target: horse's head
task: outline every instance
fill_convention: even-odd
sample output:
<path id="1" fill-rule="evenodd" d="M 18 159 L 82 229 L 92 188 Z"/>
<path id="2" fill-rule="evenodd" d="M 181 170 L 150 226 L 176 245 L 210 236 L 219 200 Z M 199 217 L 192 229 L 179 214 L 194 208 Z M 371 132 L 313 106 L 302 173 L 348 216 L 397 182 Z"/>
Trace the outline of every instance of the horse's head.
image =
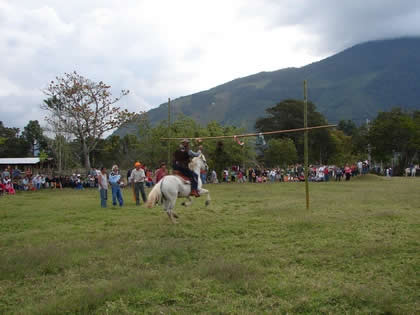
<path id="1" fill-rule="evenodd" d="M 205 156 L 204 156 L 201 152 L 199 156 L 192 159 L 192 165 L 191 169 L 199 168 L 197 169 L 202 170 L 208 171 L 208 167 Z"/>
<path id="2" fill-rule="evenodd" d="M 208 164 L 207 164 L 205 156 L 201 153 L 199 157 L 201 159 L 203 166 L 204 167 L 200 168 L 206 171 L 208 171 Z"/>

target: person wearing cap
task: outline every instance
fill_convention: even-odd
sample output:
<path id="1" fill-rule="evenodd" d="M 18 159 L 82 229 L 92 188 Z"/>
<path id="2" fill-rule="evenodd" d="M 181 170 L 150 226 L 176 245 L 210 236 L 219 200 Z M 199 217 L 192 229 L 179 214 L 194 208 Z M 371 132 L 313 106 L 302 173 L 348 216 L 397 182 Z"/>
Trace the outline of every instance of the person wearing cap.
<path id="1" fill-rule="evenodd" d="M 121 180 L 121 175 L 119 171 L 119 169 L 117 165 L 112 166 L 112 171 L 109 177 L 109 181 L 111 185 L 112 193 L 112 202 L 113 206 L 116 206 L 118 199 L 119 206 L 122 207 L 123 205 L 123 199 L 120 186 Z"/>
<path id="2" fill-rule="evenodd" d="M 200 151 L 196 152 L 192 151 L 189 147 L 189 139 L 182 139 L 179 149 L 174 152 L 173 169 L 179 171 L 184 175 L 191 179 L 191 191 L 190 195 L 192 196 L 199 197 L 200 195 L 197 189 L 198 185 L 198 175 L 193 172 L 193 171 L 189 169 L 188 165 L 191 158 L 200 156 L 201 152 Z"/>
<path id="3" fill-rule="evenodd" d="M 140 202 L 139 193 L 140 191 L 144 204 L 147 200 L 144 188 L 144 181 L 146 177 L 144 171 L 141 167 L 141 163 L 140 162 L 136 162 L 134 166 L 136 167 L 131 171 L 131 174 L 129 180 L 134 186 L 134 192 L 136 201 L 136 205 L 140 205 Z"/>

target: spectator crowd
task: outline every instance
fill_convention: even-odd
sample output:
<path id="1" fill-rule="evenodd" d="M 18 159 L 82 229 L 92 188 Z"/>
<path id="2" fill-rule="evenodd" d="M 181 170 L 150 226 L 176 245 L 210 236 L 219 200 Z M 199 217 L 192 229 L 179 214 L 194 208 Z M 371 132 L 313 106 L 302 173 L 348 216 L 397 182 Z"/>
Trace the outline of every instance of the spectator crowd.
<path id="1" fill-rule="evenodd" d="M 7 167 L 0 174 L 0 194 L 14 194 L 19 191 L 36 191 L 46 189 L 58 189 L 69 188 L 83 190 L 81 189 L 95 188 L 99 188 L 98 179 L 101 170 L 93 169 L 86 174 L 80 174 L 74 173 L 70 175 L 51 175 L 40 173 L 33 174 L 32 170 L 28 168 L 24 171 Z M 141 167 L 145 174 L 144 185 L 147 187 L 151 187 L 156 181 L 156 174 L 142 165 Z M 119 187 L 125 187 L 129 182 L 129 178 L 132 170 L 128 170 L 126 180 L 122 178 L 118 181 Z M 161 170 L 157 177 L 162 177 L 162 173 Z M 159 168 L 156 172 L 158 173 Z"/>
<path id="2" fill-rule="evenodd" d="M 249 167 L 248 169 L 244 169 L 239 166 L 232 166 L 223 170 L 220 177 L 222 183 L 233 183 L 231 182 L 243 183 L 247 182 L 252 183 L 281 182 L 299 182 L 305 180 L 304 172 L 304 168 L 302 164 L 295 164 L 285 168 L 275 168 Z M 347 164 L 343 166 L 329 165 L 311 165 L 309 168 L 308 180 L 314 182 L 327 182 L 331 180 L 339 181 L 344 180 L 348 181 L 354 176 L 367 174 L 370 170 L 370 167 L 368 161 L 359 161 L 359 162 L 351 165 Z M 212 171 L 208 181 L 211 183 L 219 183 L 216 172 Z"/>
<path id="3" fill-rule="evenodd" d="M 87 174 L 75 174 L 58 176 L 42 174 L 42 173 L 33 174 L 30 168 L 24 171 L 17 169 L 6 168 L 0 174 L 0 194 L 14 194 L 18 191 L 35 191 L 43 189 L 60 189 L 67 188 L 78 189 L 99 188 L 98 179 L 101 171 L 97 169 L 93 169 Z M 302 164 L 295 164 L 285 168 L 266 168 L 257 166 L 244 169 L 237 165 L 227 167 L 218 175 L 214 169 L 208 172 L 202 171 L 200 177 L 203 184 L 210 183 L 236 183 L 299 182 L 304 181 L 304 169 Z M 370 166 L 367 160 L 351 164 L 347 164 L 342 166 L 330 165 L 310 165 L 308 180 L 314 182 L 342 181 L 348 181 L 353 177 L 366 174 L 371 171 L 384 176 L 393 176 L 393 172 L 392 167 L 379 168 Z M 144 178 L 141 185 L 134 183 L 136 187 L 136 191 L 140 192 L 144 201 L 145 198 L 144 187 L 151 187 L 167 174 L 165 163 L 161 163 L 160 168 L 153 171 L 141 164 L 141 168 L 144 173 Z M 125 178 L 119 172 L 118 186 L 122 188 L 131 184 L 131 174 L 135 169 L 128 171 Z M 416 169 L 418 169 L 418 165 L 412 165 L 405 170 L 405 176 L 416 176 Z M 107 179 L 115 191 L 116 181 L 112 177 Z M 139 199 L 135 201 L 139 204 Z"/>

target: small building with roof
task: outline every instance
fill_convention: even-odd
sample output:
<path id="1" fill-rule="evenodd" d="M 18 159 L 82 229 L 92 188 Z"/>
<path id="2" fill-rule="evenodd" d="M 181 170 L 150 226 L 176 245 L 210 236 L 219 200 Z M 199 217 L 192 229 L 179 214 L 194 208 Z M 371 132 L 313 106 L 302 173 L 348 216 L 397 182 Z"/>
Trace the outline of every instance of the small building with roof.
<path id="1" fill-rule="evenodd" d="M 13 172 L 15 170 L 19 170 L 24 173 L 29 169 L 32 173 L 36 172 L 40 172 L 42 170 L 46 170 L 51 171 L 51 166 L 53 159 L 49 158 L 42 162 L 39 157 L 30 157 L 28 158 L 0 158 L 0 173 L 6 169 L 8 169 Z"/>

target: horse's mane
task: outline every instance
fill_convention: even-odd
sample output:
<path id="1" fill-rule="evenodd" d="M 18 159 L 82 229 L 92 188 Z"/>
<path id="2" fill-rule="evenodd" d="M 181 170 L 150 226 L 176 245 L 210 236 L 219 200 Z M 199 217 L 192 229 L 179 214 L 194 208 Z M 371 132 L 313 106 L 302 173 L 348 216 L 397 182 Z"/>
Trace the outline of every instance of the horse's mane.
<path id="1" fill-rule="evenodd" d="M 192 170 L 197 163 L 197 161 L 200 159 L 204 159 L 202 160 L 206 161 L 205 156 L 201 153 L 198 157 L 194 157 L 189 164 L 189 168 Z"/>

